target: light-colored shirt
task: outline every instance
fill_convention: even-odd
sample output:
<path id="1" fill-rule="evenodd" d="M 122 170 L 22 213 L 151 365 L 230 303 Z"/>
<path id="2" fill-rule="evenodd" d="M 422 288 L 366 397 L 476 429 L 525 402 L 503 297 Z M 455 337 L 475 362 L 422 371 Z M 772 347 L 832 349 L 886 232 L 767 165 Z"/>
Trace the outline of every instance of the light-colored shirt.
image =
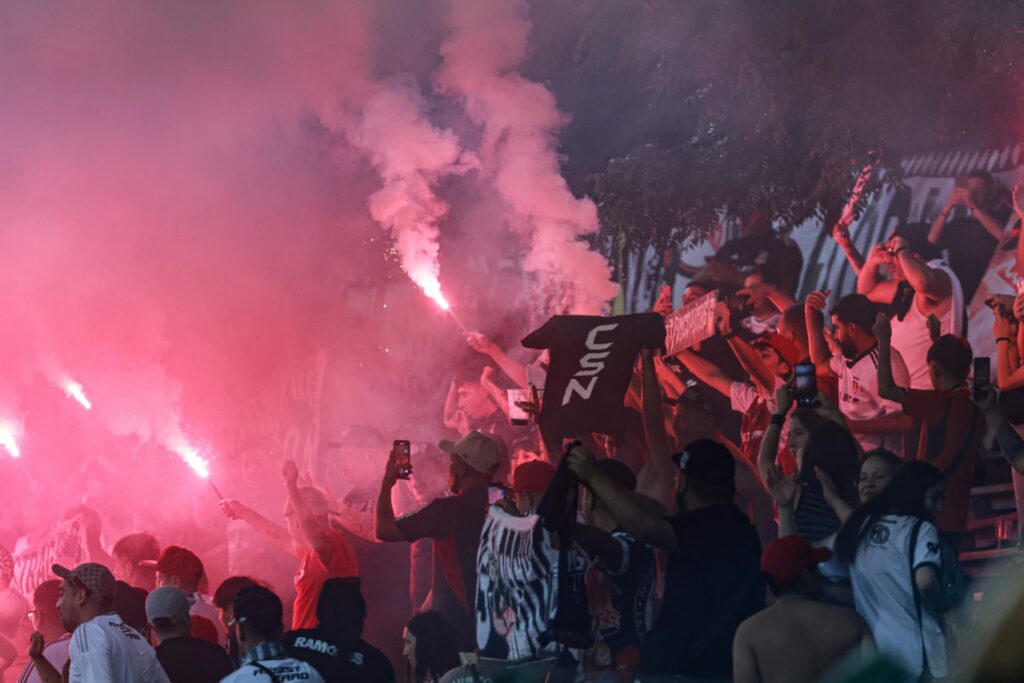
<path id="1" fill-rule="evenodd" d="M 929 390 L 933 388 L 927 364 L 927 353 L 932 344 L 926 316 L 919 310 L 916 296 L 903 320 L 894 317 L 891 322 L 892 330 L 892 347 L 898 350 L 906 363 L 910 380 L 909 385 L 896 384 L 905 388 Z M 951 269 L 939 258 L 928 262 L 928 267 L 945 272 L 950 279 L 951 287 L 950 308 L 940 319 L 941 333 L 963 336 L 964 301 L 962 288 L 958 279 Z"/>
<path id="2" fill-rule="evenodd" d="M 937 572 L 942 563 L 937 528 L 929 522 L 921 522 L 914 548 L 910 547 L 912 532 L 919 519 L 908 516 L 885 515 L 875 522 L 859 548 L 853 565 L 845 565 L 836 558 L 822 566 L 822 573 L 829 578 L 848 578 L 852 586 L 856 608 L 871 629 L 879 651 L 897 661 L 911 676 L 907 679 L 917 681 L 924 668 L 925 656 L 932 676 L 941 678 L 947 675 L 946 644 L 942 629 L 937 619 L 922 605 L 920 621 L 914 595 L 915 587 L 912 570 L 933 564 Z"/>
<path id="3" fill-rule="evenodd" d="M 46 644 L 43 651 L 43 656 L 54 668 L 58 672 L 62 672 L 68 659 L 71 639 L 71 634 L 66 633 L 59 638 Z M 26 665 L 18 679 L 18 683 L 42 683 L 35 662 L 29 661 Z"/>
<path id="4" fill-rule="evenodd" d="M 309 663 L 290 657 L 279 643 L 265 642 L 259 644 L 245 655 L 238 670 L 221 679 L 221 683 L 272 683 L 273 677 L 266 672 L 270 672 L 282 683 L 293 681 L 302 681 L 308 683 L 325 683 L 319 672 Z"/>
<path id="5" fill-rule="evenodd" d="M 840 354 L 834 355 L 829 366 L 839 379 L 839 409 L 845 417 L 851 420 L 869 420 L 902 414 L 902 407 L 896 402 L 880 399 L 878 387 L 878 349 L 876 345 L 855 359 L 848 360 Z M 897 453 L 902 451 L 902 434 L 885 435 L 858 433 L 855 428 L 852 433 L 865 451 L 885 447 Z M 900 353 L 894 347 L 891 351 L 892 373 L 896 386 L 909 387 L 909 371 Z"/>
<path id="6" fill-rule="evenodd" d="M 71 661 L 69 683 L 171 683 L 155 656 L 155 651 L 137 631 L 124 623 L 115 612 L 95 618 L 78 626 L 72 635 L 69 652 Z"/>
<path id="7" fill-rule="evenodd" d="M 214 606 L 210 597 L 197 592 L 189 597 L 190 606 L 190 615 L 204 618 L 210 621 L 216 630 L 218 639 L 218 644 L 224 647 L 227 645 L 227 635 L 220 618 L 218 609 Z"/>

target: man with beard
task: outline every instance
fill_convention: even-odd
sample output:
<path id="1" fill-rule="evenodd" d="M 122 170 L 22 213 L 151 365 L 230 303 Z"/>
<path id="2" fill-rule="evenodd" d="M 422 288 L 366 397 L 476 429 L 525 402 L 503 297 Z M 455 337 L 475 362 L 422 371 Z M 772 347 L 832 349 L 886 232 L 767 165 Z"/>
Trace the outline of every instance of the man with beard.
<path id="1" fill-rule="evenodd" d="M 62 579 L 57 606 L 65 629 L 71 633 L 69 683 L 170 683 L 158 661 L 154 650 L 138 632 L 126 624 L 113 610 L 115 579 L 106 567 L 95 563 L 84 563 L 71 570 L 55 564 L 52 571 Z M 41 633 L 33 633 L 29 654 L 44 680 L 50 680 L 55 670 L 43 655 L 44 639 Z"/>
<path id="2" fill-rule="evenodd" d="M 876 306 L 863 294 L 851 294 L 842 298 L 830 311 L 835 341 L 840 353 L 832 354 L 825 339 L 823 313 L 829 292 L 815 291 L 808 296 L 805 306 L 808 339 L 812 361 L 820 372 L 829 371 L 839 377 L 839 408 L 847 420 L 850 430 L 865 451 L 884 447 L 901 454 L 903 434 L 914 427 L 914 418 L 903 415 L 901 405 L 892 401 L 882 399 L 879 394 L 877 374 L 878 360 L 878 344 L 873 328 L 877 313 Z M 893 348 L 891 356 L 893 375 L 898 386 L 910 386 L 908 367 L 899 352 Z"/>
<path id="3" fill-rule="evenodd" d="M 663 608 L 652 630 L 648 633 L 641 650 L 642 669 L 645 673 L 681 675 L 697 678 L 732 678 L 732 642 L 738 625 L 764 607 L 765 587 L 760 575 L 760 546 L 755 529 L 734 503 L 736 461 L 724 445 L 704 439 L 688 444 L 685 450 L 672 456 L 678 476 L 675 494 L 679 512 L 667 517 L 661 507 L 645 496 L 620 486 L 599 469 L 593 455 L 578 446 L 568 454 L 568 465 L 622 529 L 638 541 L 669 552 Z"/>

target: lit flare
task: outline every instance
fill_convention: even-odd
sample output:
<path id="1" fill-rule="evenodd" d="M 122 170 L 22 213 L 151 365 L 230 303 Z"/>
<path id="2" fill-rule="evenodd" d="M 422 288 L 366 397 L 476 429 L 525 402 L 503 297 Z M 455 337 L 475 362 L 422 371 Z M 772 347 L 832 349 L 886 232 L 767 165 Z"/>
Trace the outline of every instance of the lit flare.
<path id="1" fill-rule="evenodd" d="M 11 457 L 16 458 L 20 457 L 21 453 L 15 437 L 14 429 L 9 424 L 0 424 L 0 446 L 7 450 Z"/>
<path id="2" fill-rule="evenodd" d="M 92 405 L 84 392 L 83 386 L 79 383 L 71 379 L 63 381 L 62 387 L 66 394 L 77 402 L 87 410 L 92 410 Z"/>
<path id="3" fill-rule="evenodd" d="M 208 461 L 201 455 L 197 449 L 187 444 L 180 444 L 172 449 L 197 475 L 204 479 L 208 479 L 210 474 Z"/>

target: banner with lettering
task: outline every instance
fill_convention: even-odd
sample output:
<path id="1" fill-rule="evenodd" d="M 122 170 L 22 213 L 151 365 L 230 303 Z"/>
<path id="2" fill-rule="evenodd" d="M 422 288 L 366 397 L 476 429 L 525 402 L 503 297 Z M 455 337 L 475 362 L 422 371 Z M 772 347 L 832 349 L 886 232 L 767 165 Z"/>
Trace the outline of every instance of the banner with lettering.
<path id="1" fill-rule="evenodd" d="M 586 316 L 556 316 L 522 340 L 526 348 L 549 349 L 550 363 L 544 386 L 544 397 L 537 421 L 546 439 L 558 443 L 560 439 L 596 433 L 620 437 L 625 424 L 624 397 L 632 378 L 636 358 L 641 349 L 662 349 L 665 342 L 665 324 L 660 315 L 652 313 L 608 317 Z"/>
<path id="2" fill-rule="evenodd" d="M 86 539 L 86 521 L 83 516 L 78 515 L 59 523 L 51 532 L 14 555 L 15 565 L 15 587 L 23 595 L 31 596 L 38 585 L 47 580 L 55 578 L 52 571 L 52 564 L 60 564 L 67 567 L 74 567 L 83 562 L 89 561 Z"/>
<path id="3" fill-rule="evenodd" d="M 715 334 L 715 311 L 718 301 L 718 289 L 686 305 L 665 318 L 666 336 L 665 346 L 667 355 L 675 355 L 708 338 Z"/>

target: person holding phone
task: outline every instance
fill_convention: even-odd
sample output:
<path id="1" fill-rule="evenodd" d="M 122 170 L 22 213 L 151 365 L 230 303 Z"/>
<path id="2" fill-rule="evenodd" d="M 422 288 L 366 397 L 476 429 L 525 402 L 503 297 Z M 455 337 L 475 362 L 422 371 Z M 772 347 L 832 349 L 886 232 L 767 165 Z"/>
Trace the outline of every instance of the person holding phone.
<path id="1" fill-rule="evenodd" d="M 891 329 L 888 319 L 880 313 L 873 328 L 878 341 L 878 384 L 880 397 L 899 403 L 906 414 L 921 419 L 921 423 L 916 459 L 926 461 L 938 468 L 948 480 L 946 504 L 936 519 L 936 526 L 948 535 L 945 539 L 955 551 L 966 526 L 974 468 L 979 455 L 985 430 L 985 415 L 975 407 L 971 390 L 967 382 L 972 365 L 973 353 L 968 341 L 953 335 L 943 335 L 928 348 L 927 356 L 932 388 L 927 390 L 905 388 L 898 385 L 893 377 L 891 361 Z M 988 385 L 990 369 L 987 358 L 976 359 L 976 388 Z"/>
<path id="2" fill-rule="evenodd" d="M 420 510 L 396 519 L 391 493 L 398 480 L 399 453 L 393 450 L 386 466 L 376 506 L 375 533 L 378 540 L 386 542 L 412 542 L 425 538 L 433 539 L 435 569 L 430 599 L 423 609 L 435 609 L 442 612 L 452 624 L 460 651 L 470 651 L 476 647 L 475 622 L 472 616 L 476 582 L 476 558 L 488 505 L 488 488 L 501 463 L 501 450 L 493 438 L 472 430 L 457 442 L 444 440 L 438 446 L 450 456 L 449 482 L 453 495 L 435 499 Z"/>

